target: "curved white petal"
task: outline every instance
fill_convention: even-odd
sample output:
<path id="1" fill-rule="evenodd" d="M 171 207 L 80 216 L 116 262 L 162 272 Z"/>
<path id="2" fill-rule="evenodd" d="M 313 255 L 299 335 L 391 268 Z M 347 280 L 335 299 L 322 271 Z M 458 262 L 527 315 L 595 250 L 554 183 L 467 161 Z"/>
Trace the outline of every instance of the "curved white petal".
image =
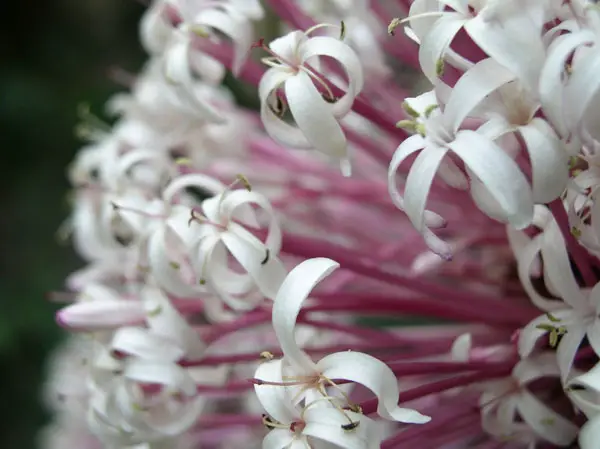
<path id="1" fill-rule="evenodd" d="M 347 351 L 335 353 L 325 357 L 318 362 L 317 366 L 323 376 L 333 379 L 343 379 L 352 381 L 365 386 L 377 396 L 379 402 L 377 411 L 379 415 L 387 419 L 408 423 L 427 423 L 431 418 L 423 415 L 417 411 L 410 409 L 398 407 L 399 391 L 396 376 L 386 364 L 370 355 L 358 352 Z"/>
<path id="2" fill-rule="evenodd" d="M 567 129 L 564 114 L 564 105 L 565 99 L 564 94 L 562 77 L 565 71 L 566 63 L 573 51 L 580 45 L 595 38 L 593 33 L 588 30 L 576 33 L 568 33 L 557 38 L 549 49 L 548 54 L 541 71 L 539 82 L 539 93 L 541 102 L 544 110 L 544 114 L 550 119 L 562 137 L 566 137 Z"/>
<path id="3" fill-rule="evenodd" d="M 548 333 L 548 331 L 537 327 L 541 324 L 549 324 L 549 319 L 547 315 L 541 315 L 533 320 L 520 330 L 518 341 L 518 350 L 520 358 L 526 358 L 531 354 L 539 338 Z M 557 316 L 555 312 L 553 316 Z"/>
<path id="4" fill-rule="evenodd" d="M 543 403 L 529 392 L 525 390 L 520 395 L 518 405 L 519 412 L 523 419 L 539 437 L 552 443 L 561 446 L 567 446 L 577 437 L 578 427 Z"/>
<path id="5" fill-rule="evenodd" d="M 599 415 L 589 420 L 586 424 L 584 424 L 579 433 L 578 441 L 581 449 L 595 449 L 600 441 L 600 415 Z"/>
<path id="6" fill-rule="evenodd" d="M 295 435 L 290 430 L 286 429 L 281 429 L 277 428 L 268 432 L 263 440 L 262 445 L 262 449 L 288 449 L 295 439 Z"/>
<path id="7" fill-rule="evenodd" d="M 541 37 L 540 30 L 533 26 L 529 16 L 525 14 L 514 14 L 510 21 L 504 20 L 489 20 L 481 14 L 471 20 L 465 25 L 465 29 L 471 38 L 492 58 L 515 74 L 528 89 L 534 93 L 537 89 L 539 71 L 544 62 L 545 50 Z"/>
<path id="8" fill-rule="evenodd" d="M 440 165 L 448 150 L 445 148 L 433 146 L 429 146 L 422 151 L 417 157 L 410 169 L 406 182 L 404 194 L 404 209 L 417 230 L 421 231 L 425 223 L 424 213 L 428 195 L 436 173 Z"/>
<path id="9" fill-rule="evenodd" d="M 536 118 L 530 124 L 519 128 L 519 132 L 523 138 L 531 161 L 532 169 L 532 184 L 533 198 L 536 203 L 547 203 L 560 196 L 566 187 L 569 178 L 568 167 L 568 155 L 549 124 L 544 120 Z"/>
<path id="10" fill-rule="evenodd" d="M 338 263 L 330 259 L 324 258 L 315 258 L 304 261 L 291 270 L 281 286 L 273 305 L 272 318 L 273 326 L 286 360 L 297 369 L 303 371 L 316 372 L 316 366 L 306 353 L 300 349 L 296 341 L 294 332 L 296 324 L 296 320 L 304 301 L 310 294 L 317 284 L 339 267 Z"/>
<path id="11" fill-rule="evenodd" d="M 250 275 L 264 295 L 270 299 L 274 299 L 286 275 L 286 270 L 276 254 L 271 254 L 264 244 L 250 234 L 242 234 L 233 230 L 221 234 L 221 239 L 231 254 Z M 254 241 L 248 241 L 251 237 Z"/>
<path id="12" fill-rule="evenodd" d="M 211 27 L 221 32 L 232 40 L 234 47 L 234 56 L 232 64 L 232 73 L 237 76 L 247 56 L 250 49 L 249 43 L 253 40 L 252 24 L 245 18 L 232 6 L 223 3 L 222 10 L 214 8 L 202 10 L 196 17 L 194 21 L 200 24 Z"/>
<path id="13" fill-rule="evenodd" d="M 571 266 L 565 242 L 557 223 L 553 219 L 542 234 L 542 255 L 545 268 L 554 288 L 565 302 L 576 309 L 584 311 L 590 307 L 588 299 L 579 286 L 574 276 Z"/>
<path id="14" fill-rule="evenodd" d="M 566 334 L 562 336 L 557 349 L 557 360 L 559 368 L 560 368 L 562 381 L 565 382 L 571 371 L 577 351 L 585 335 L 585 329 L 582 323 L 576 321 L 576 322 L 568 326 Z"/>
<path id="15" fill-rule="evenodd" d="M 185 369 L 173 363 L 167 363 L 137 359 L 133 359 L 126 362 L 123 375 L 127 378 L 136 382 L 163 385 L 173 390 L 173 392 L 180 392 L 188 396 L 194 396 L 196 393 L 196 387 L 194 382 Z"/>
<path id="16" fill-rule="evenodd" d="M 349 83 L 347 93 L 337 100 L 331 107 L 335 117 L 340 118 L 344 116 L 350 111 L 355 98 L 363 88 L 364 80 L 361 61 L 351 47 L 339 40 L 331 37 L 319 36 L 310 39 L 301 45 L 299 49 L 299 55 L 303 61 L 309 62 L 310 58 L 317 56 L 328 56 L 334 59 L 342 65 L 348 76 Z"/>
<path id="17" fill-rule="evenodd" d="M 414 135 L 403 141 L 396 150 L 392 158 L 388 171 L 388 191 L 393 202 L 400 210 L 405 210 L 405 200 L 399 192 L 397 186 L 397 172 L 401 163 L 410 155 L 425 148 L 426 142 L 420 135 Z M 424 218 L 425 225 L 429 227 L 441 227 L 445 221 L 440 215 L 430 211 L 425 211 Z"/>
<path id="18" fill-rule="evenodd" d="M 158 361 L 176 361 L 184 356 L 184 351 L 174 342 L 152 333 L 145 329 L 130 327 L 123 327 L 115 332 L 111 344 L 112 349 L 144 359 Z"/>
<path id="19" fill-rule="evenodd" d="M 191 358 L 199 358 L 204 354 L 205 346 L 198 334 L 188 323 L 159 289 L 147 286 L 142 290 L 142 296 L 145 308 L 147 312 L 147 318 L 148 325 L 152 332 L 171 340 L 185 351 L 186 357 Z"/>
<path id="20" fill-rule="evenodd" d="M 533 219 L 533 201 L 529 184 L 517 164 L 498 145 L 473 131 L 465 130 L 458 133 L 456 140 L 448 144 L 449 148 L 461 158 L 465 164 L 485 185 L 494 198 L 500 205 L 506 213 L 511 224 L 518 229 L 528 226 Z"/>
<path id="21" fill-rule="evenodd" d="M 261 103 L 260 113 L 262 123 L 270 137 L 276 141 L 284 145 L 288 145 L 294 148 L 309 149 L 312 145 L 304 134 L 298 127 L 290 125 L 276 115 L 272 108 L 276 107 L 275 94 L 275 90 L 282 86 L 284 82 L 294 75 L 279 69 L 273 68 L 266 71 L 259 84 L 259 96 Z"/>
<path id="22" fill-rule="evenodd" d="M 457 131 L 463 122 L 469 115 L 477 105 L 481 103 L 485 98 L 502 86 L 515 79 L 515 75 L 499 64 L 493 58 L 487 58 L 477 63 L 461 77 L 453 88 L 452 93 L 444 111 L 444 119 L 450 129 Z"/>
<path id="23" fill-rule="evenodd" d="M 257 397 L 267 414 L 274 419 L 284 424 L 289 424 L 298 418 L 300 413 L 293 404 L 293 399 L 288 388 L 282 386 L 266 385 L 255 385 L 254 388 Z M 259 365 L 254 375 L 256 379 L 272 382 L 281 383 L 285 381 L 282 376 L 283 360 L 271 360 L 273 361 L 264 362 Z"/>
<path id="24" fill-rule="evenodd" d="M 575 66 L 564 91 L 565 105 L 565 115 L 572 126 L 577 126 L 583 118 L 591 104 L 592 100 L 596 101 L 597 95 L 600 89 L 600 77 L 596 76 L 600 69 L 600 59 L 596 51 L 592 54 L 589 54 Z"/>
<path id="25" fill-rule="evenodd" d="M 303 434 L 332 444 L 345 449 L 366 449 L 375 447 L 379 447 L 383 435 L 379 434 L 373 421 L 363 415 L 349 411 L 344 412 L 347 416 L 346 418 L 338 409 L 330 407 L 309 407 L 304 414 L 306 425 L 302 432 Z M 351 431 L 344 430 L 341 426 L 349 424 L 349 418 L 353 422 L 359 422 L 358 427 Z"/>
<path id="26" fill-rule="evenodd" d="M 218 111 L 204 99 L 200 99 L 194 92 L 194 80 L 191 71 L 189 55 L 189 39 L 186 38 L 180 39 L 166 52 L 165 67 L 165 76 L 168 81 L 172 83 L 175 92 L 182 101 L 193 106 L 198 113 L 207 120 L 217 123 L 223 123 L 224 119 Z"/>
<path id="27" fill-rule="evenodd" d="M 419 61 L 424 74 L 431 82 L 435 84 L 438 78 L 437 69 L 438 61 L 443 58 L 453 39 L 467 21 L 458 13 L 446 13 L 436 21 L 429 32 L 422 40 L 419 50 Z"/>
<path id="28" fill-rule="evenodd" d="M 315 149 L 337 160 L 347 159 L 347 143 L 346 138 L 330 107 L 317 90 L 310 76 L 302 71 L 285 82 L 285 91 L 289 108 L 298 127 Z"/>
<path id="29" fill-rule="evenodd" d="M 537 260 L 542 247 L 542 243 L 543 235 L 538 235 L 531 240 L 527 246 L 523 249 L 521 253 L 516 254 L 519 279 L 532 302 L 539 308 L 546 311 L 554 311 L 565 308 L 565 304 L 561 301 L 545 297 L 539 294 L 533 285 L 531 278 L 531 265 Z"/>

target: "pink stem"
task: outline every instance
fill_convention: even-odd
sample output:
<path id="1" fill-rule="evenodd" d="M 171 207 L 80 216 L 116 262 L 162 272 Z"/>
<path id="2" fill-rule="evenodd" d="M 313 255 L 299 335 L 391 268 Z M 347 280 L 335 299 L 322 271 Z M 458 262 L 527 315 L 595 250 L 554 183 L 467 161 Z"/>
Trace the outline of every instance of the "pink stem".
<path id="1" fill-rule="evenodd" d="M 518 327 L 524 323 L 523 316 L 520 310 L 516 309 L 509 315 L 498 313 L 493 307 L 478 304 L 468 308 L 461 305 L 446 301 L 439 301 L 422 298 L 381 298 L 376 296 L 364 295 L 353 298 L 349 295 L 342 294 L 339 299 L 346 299 L 342 302 L 322 303 L 304 308 L 304 312 L 317 311 L 326 311 L 368 314 L 382 314 L 389 316 L 415 315 L 440 318 L 444 319 L 501 325 L 514 327 Z M 354 302 L 349 301 L 354 298 Z"/>
<path id="2" fill-rule="evenodd" d="M 446 301 L 467 304 L 474 307 L 480 301 L 484 303 L 480 307 L 491 307 L 513 314 L 515 305 L 505 298 L 484 295 L 473 292 L 462 292 L 452 287 L 446 287 L 439 284 L 428 282 L 420 278 L 408 277 L 404 275 L 386 272 L 378 268 L 373 260 L 366 261 L 364 256 L 346 248 L 325 241 L 297 235 L 284 234 L 282 248 L 285 253 L 305 258 L 320 257 L 328 257 L 339 262 L 342 268 L 350 270 L 356 273 L 394 285 L 410 289 L 435 298 L 442 298 Z M 537 315 L 533 307 L 531 310 L 524 309 L 525 314 L 522 318 L 523 322 L 527 322 Z"/>
<path id="3" fill-rule="evenodd" d="M 262 417 L 258 415 L 242 414 L 214 414 L 210 415 L 201 415 L 197 425 L 201 428 L 209 428 L 225 426 L 244 425 L 254 426 L 262 423 Z"/>
<path id="4" fill-rule="evenodd" d="M 512 371 L 512 367 L 507 367 L 503 369 L 494 370 L 490 372 L 484 371 L 474 373 L 442 380 L 423 385 L 401 393 L 399 399 L 403 402 L 407 402 L 427 396 L 449 390 L 453 388 L 467 386 L 478 382 L 505 377 Z M 373 398 L 360 404 L 365 414 L 369 414 L 375 412 L 377 407 L 377 398 Z"/>
<path id="5" fill-rule="evenodd" d="M 250 312 L 240 318 L 228 323 L 217 325 L 212 327 L 204 338 L 206 343 L 211 343 L 231 333 L 257 325 L 267 323 L 271 321 L 271 316 L 270 311 L 260 310 L 258 311 Z"/>

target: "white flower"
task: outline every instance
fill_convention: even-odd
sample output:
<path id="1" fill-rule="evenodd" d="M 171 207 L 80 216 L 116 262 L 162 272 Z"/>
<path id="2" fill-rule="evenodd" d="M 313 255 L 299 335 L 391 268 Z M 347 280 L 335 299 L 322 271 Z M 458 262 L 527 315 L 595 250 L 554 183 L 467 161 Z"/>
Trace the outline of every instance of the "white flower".
<path id="1" fill-rule="evenodd" d="M 345 380 L 363 385 L 374 393 L 379 401 L 377 413 L 384 418 L 407 423 L 425 423 L 431 419 L 414 410 L 398 407 L 399 390 L 397 380 L 392 371 L 381 361 L 367 354 L 350 351 L 333 353 L 315 362 L 298 346 L 295 336 L 296 321 L 304 301 L 316 285 L 340 265 L 327 258 L 317 258 L 304 261 L 291 271 L 281 286 L 274 303 L 272 320 L 276 335 L 284 355 L 282 360 L 276 363 L 282 373 L 276 375 L 277 379 L 285 378 L 289 385 L 280 385 L 281 390 L 291 389 L 284 394 L 296 394 L 297 401 L 304 399 L 304 407 L 311 407 L 312 402 L 324 400 L 333 404 L 340 400 L 329 401 L 328 397 L 341 390 L 331 379 Z M 280 381 L 272 379 L 259 379 L 257 381 L 257 389 L 261 389 L 261 380 L 267 384 Z M 356 409 L 355 405 L 348 403 L 348 407 Z M 329 394 L 328 389 L 334 390 Z"/>
<path id="2" fill-rule="evenodd" d="M 102 348 L 95 359 L 90 384 L 91 397 L 88 413 L 88 426 L 103 442 L 125 446 L 161 440 L 181 434 L 196 422 L 204 402 L 197 394 L 195 382 L 191 372 L 176 363 L 184 357 L 197 358 L 203 355 L 205 346 L 198 336 L 159 289 L 145 286 L 140 295 L 146 312 L 147 328 L 135 327 L 124 327 L 115 332 L 110 344 L 110 352 Z M 116 359 L 109 354 L 119 354 L 122 358 Z"/>
<path id="3" fill-rule="evenodd" d="M 314 148 L 341 163 L 344 174 L 350 174 L 346 137 L 338 121 L 350 111 L 353 101 L 362 89 L 364 80 L 360 60 L 349 46 L 336 38 L 323 36 L 309 37 L 311 30 L 306 32 L 294 31 L 269 43 L 269 51 L 273 56 L 263 60 L 271 67 L 264 75 L 259 84 L 259 96 L 261 103 L 261 117 L 266 130 L 273 139 L 285 145 L 297 148 Z M 324 55 L 335 59 L 345 70 L 349 81 L 346 93 L 340 98 L 334 98 L 322 76 L 315 72 L 321 69 L 321 59 Z M 284 92 L 286 104 L 297 126 L 290 125 L 283 119 L 284 105 L 278 91 L 282 87 Z M 326 90 L 328 99 L 324 98 L 315 85 L 315 82 Z"/>
<path id="4" fill-rule="evenodd" d="M 600 310 L 600 283 L 590 290 L 580 288 L 573 274 L 563 238 L 556 222 L 552 221 L 547 226 L 544 231 L 533 239 L 518 257 L 519 277 L 532 302 L 547 313 L 535 319 L 521 331 L 519 339 L 519 352 L 522 357 L 526 357 L 534 350 L 537 340 L 548 333 L 551 346 L 557 346 L 558 364 L 563 382 L 569 376 L 575 355 L 583 339 L 587 336 L 589 342 L 596 353 L 600 353 L 600 321 L 598 317 Z M 536 262 L 539 252 L 542 256 L 546 285 L 551 292 L 563 301 L 547 298 L 539 294 L 534 287 L 530 278 L 532 264 Z"/>
<path id="5" fill-rule="evenodd" d="M 198 228 L 199 236 L 198 252 L 201 280 L 234 310 L 243 310 L 253 306 L 252 302 L 248 302 L 247 296 L 256 286 L 266 298 L 274 299 L 287 272 L 278 257 L 281 244 L 281 231 L 272 207 L 266 198 L 258 193 L 245 190 L 231 190 L 227 187 L 221 193 L 203 201 L 201 206 L 202 214 L 194 213 L 192 227 Z M 264 211 L 269 218 L 267 235 L 264 243 L 243 226 L 256 226 L 256 218 L 251 205 L 256 205 Z M 228 253 L 236 260 L 246 273 L 240 273 L 228 267 Z"/>
<path id="6" fill-rule="evenodd" d="M 213 58 L 203 53 L 199 47 L 194 48 L 194 42 L 198 39 L 219 39 L 219 35 L 223 35 L 231 39 L 235 50 L 232 66 L 234 75 L 238 73 L 244 62 L 250 49 L 250 44 L 253 40 L 253 30 L 251 20 L 262 16 L 262 10 L 255 0 L 247 3 L 247 8 L 239 8 L 239 1 L 205 2 L 195 2 L 179 1 L 176 8 L 181 20 L 172 34 L 170 42 L 165 50 L 167 77 L 177 83 L 181 83 L 185 87 L 191 86 L 193 72 L 199 73 L 208 80 L 217 84 L 222 78 L 225 72 L 223 66 Z M 156 31 L 161 33 L 161 28 L 157 26 Z"/>
<path id="7" fill-rule="evenodd" d="M 445 172 L 443 178 L 449 184 L 463 189 L 466 182 L 465 178 L 447 156 L 450 151 L 463 161 L 470 179 L 471 193 L 479 207 L 494 218 L 509 222 L 518 229 L 528 226 L 533 218 L 533 196 L 527 180 L 518 165 L 503 147 L 493 140 L 498 136 L 484 124 L 478 131 L 458 129 L 487 96 L 514 79 L 514 75 L 504 69 L 490 58 L 481 61 L 462 76 L 452 91 L 445 106 L 433 103 L 423 109 L 410 111 L 417 118 L 407 123 L 420 134 L 413 135 L 400 144 L 393 157 L 388 170 L 388 188 L 395 205 L 406 213 L 417 230 L 422 233 L 429 248 L 444 258 L 450 257 L 450 248 L 429 229 L 442 226 L 445 222 L 439 215 L 424 209 L 436 173 L 442 167 Z M 562 160 L 551 156 L 548 163 L 541 157 L 536 160 L 536 184 L 540 183 L 539 194 L 551 196 L 560 190 L 554 189 L 548 194 L 541 188 L 548 185 L 547 178 L 554 179 L 554 173 L 549 171 L 546 164 L 554 168 Z M 398 191 L 396 184 L 396 175 L 401 163 L 412 154 L 419 151 L 419 155 L 414 162 L 406 179 L 404 197 Z M 537 155 L 541 150 L 540 141 L 547 142 L 542 133 L 527 128 Z M 503 125 L 500 134 L 508 132 L 512 129 Z M 440 86 L 435 93 L 444 94 Z M 432 98 L 431 94 L 424 94 L 424 98 Z"/>
<path id="8" fill-rule="evenodd" d="M 165 189 L 163 196 L 168 203 L 186 187 L 199 187 L 215 196 L 202 202 L 200 211 L 181 205 L 173 205 L 170 217 L 150 236 L 147 251 L 149 268 L 161 285 L 171 293 L 184 296 L 193 296 L 208 291 L 213 292 L 235 310 L 243 310 L 254 307 L 256 301 L 249 301 L 249 294 L 257 287 L 264 296 L 273 299 L 286 273 L 278 255 L 281 243 L 281 233 L 277 220 L 267 199 L 258 193 L 245 190 L 231 190 L 235 185 L 241 182 L 249 186 L 243 176 L 228 187 L 213 179 L 199 174 L 181 176 Z M 263 243 L 243 226 L 259 227 L 252 205 L 256 205 L 265 211 L 269 219 L 267 237 Z M 240 273 L 229 268 L 229 254 L 239 263 L 246 273 Z M 259 302 L 263 297 L 255 296 Z"/>
<path id="9" fill-rule="evenodd" d="M 269 416 L 263 418 L 263 422 L 270 431 L 263 440 L 263 449 L 274 449 L 302 447 L 317 448 L 328 447 L 327 443 L 343 448 L 354 449 L 362 448 L 367 449 L 379 448 L 382 436 L 375 422 L 362 414 L 348 409 L 343 409 L 344 404 L 338 404 L 340 398 L 326 397 L 315 401 L 303 407 L 295 404 L 291 395 L 282 386 L 268 385 L 255 385 L 255 392 L 261 404 Z M 268 379 L 273 382 L 283 383 L 281 360 L 267 362 L 260 365 L 257 370 L 255 376 L 262 379 Z"/>
<path id="10" fill-rule="evenodd" d="M 424 74 L 435 84 L 443 69 L 443 62 L 447 54 L 449 61 L 465 71 L 472 63 L 449 49 L 456 35 L 463 28 L 478 46 L 489 56 L 508 69 L 530 89 L 534 89 L 537 85 L 539 71 L 544 61 L 545 51 L 541 37 L 541 33 L 545 15 L 545 4 L 535 0 L 472 1 L 466 0 L 417 0 L 412 4 L 409 16 L 414 38 L 420 43 L 419 60 Z M 446 10 L 447 5 L 453 9 Z"/>
<path id="11" fill-rule="evenodd" d="M 533 358 L 521 360 L 514 368 L 511 377 L 504 380 L 488 382 L 485 386 L 485 391 L 480 400 L 483 429 L 492 435 L 501 438 L 506 438 L 532 444 L 536 440 L 544 440 L 559 446 L 569 446 L 577 436 L 578 428 L 572 423 L 543 402 L 528 390 L 527 384 L 541 378 L 554 377 L 559 377 L 559 371 L 553 354 L 545 353 Z"/>

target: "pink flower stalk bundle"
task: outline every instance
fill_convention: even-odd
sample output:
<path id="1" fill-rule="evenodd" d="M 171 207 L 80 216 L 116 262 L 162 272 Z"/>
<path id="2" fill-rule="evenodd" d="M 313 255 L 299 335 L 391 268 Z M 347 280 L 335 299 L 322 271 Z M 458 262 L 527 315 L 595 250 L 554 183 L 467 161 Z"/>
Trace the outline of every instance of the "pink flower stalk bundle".
<path id="1" fill-rule="evenodd" d="M 600 10 L 595 2 L 582 0 L 268 0 L 154 0 L 143 17 L 139 31 L 150 58 L 127 92 L 110 99 L 106 110 L 116 118 L 110 129 L 88 114 L 81 128 L 89 139 L 68 170 L 74 191 L 73 211 L 65 226 L 86 266 L 66 279 L 66 292 L 56 296 L 70 301 L 57 315 L 57 322 L 74 334 L 55 357 L 47 392 L 56 417 L 42 439 L 48 448 L 227 448 L 302 449 L 569 447 L 595 448 L 600 437 L 600 259 L 600 158 Z M 222 82 L 227 71 L 257 91 L 258 111 L 240 107 Z M 265 5 L 279 18 L 279 36 L 269 41 L 254 31 L 265 18 Z M 421 72 L 430 90 L 413 97 L 399 70 Z"/>

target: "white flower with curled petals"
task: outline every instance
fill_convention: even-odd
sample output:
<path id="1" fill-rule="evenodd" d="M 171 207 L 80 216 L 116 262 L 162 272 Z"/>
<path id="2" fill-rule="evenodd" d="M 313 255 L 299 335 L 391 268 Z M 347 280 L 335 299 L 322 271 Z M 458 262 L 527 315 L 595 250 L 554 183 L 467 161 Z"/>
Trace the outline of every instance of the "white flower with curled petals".
<path id="1" fill-rule="evenodd" d="M 336 38 L 324 36 L 310 37 L 311 29 L 306 32 L 294 31 L 271 42 L 267 50 L 272 56 L 262 60 L 271 67 L 264 75 L 259 84 L 259 96 L 261 103 L 261 118 L 266 130 L 273 139 L 285 145 L 304 149 L 313 148 L 339 162 L 345 175 L 350 175 L 350 169 L 346 138 L 338 120 L 346 115 L 350 110 L 355 98 L 361 91 L 364 83 L 362 67 L 360 61 L 354 52 L 348 45 Z M 329 57 L 337 61 L 344 69 L 349 80 L 346 92 L 340 99 L 334 98 L 320 74 L 315 72 L 321 69 L 321 57 Z M 288 123 L 282 118 L 287 106 L 295 122 L 295 126 Z M 325 90 L 327 99 L 317 88 L 315 83 Z M 281 88 L 284 95 L 279 94 Z"/>
<path id="2" fill-rule="evenodd" d="M 178 1 L 175 9 L 179 15 L 180 21 L 171 36 L 171 41 L 165 50 L 165 66 L 167 77 L 185 88 L 191 87 L 194 73 L 199 74 L 209 81 L 218 84 L 226 72 L 222 64 L 210 56 L 202 52 L 201 45 L 194 45 L 198 39 L 213 39 L 218 40 L 221 35 L 230 38 L 234 47 L 234 54 L 232 69 L 235 76 L 240 70 L 250 49 L 249 43 L 253 41 L 253 29 L 251 20 L 262 15 L 262 9 L 251 1 L 247 8 L 239 8 L 235 1 L 209 2 L 194 2 Z"/>
<path id="3" fill-rule="evenodd" d="M 195 423 L 203 405 L 203 400 L 198 397 L 192 370 L 180 366 L 176 363 L 183 358 L 198 358 L 204 354 L 204 343 L 163 293 L 155 287 L 147 286 L 140 291 L 139 298 L 145 312 L 145 327 L 137 326 L 120 327 L 106 345 L 97 339 L 98 346 L 91 367 L 89 385 L 91 396 L 88 413 L 88 423 L 93 433 L 106 443 L 129 445 L 156 441 L 165 438 L 179 435 Z"/>
<path id="4" fill-rule="evenodd" d="M 535 348 L 536 343 L 543 335 L 548 335 L 550 345 L 557 348 L 557 357 L 562 379 L 566 381 L 571 371 L 578 348 L 586 336 L 595 353 L 600 353 L 600 320 L 597 316 L 600 312 L 600 283 L 595 285 L 593 289 L 580 287 L 573 273 L 563 237 L 555 221 L 551 221 L 542 233 L 533 238 L 518 257 L 518 266 L 519 278 L 534 304 L 547 312 L 530 322 L 520 333 L 518 344 L 519 354 L 523 357 L 529 356 Z M 543 260 L 545 284 L 550 292 L 560 299 L 548 298 L 537 292 L 530 277 L 532 264 L 537 263 L 538 253 Z"/>
<path id="5" fill-rule="evenodd" d="M 538 379 L 545 378 L 558 378 L 560 374 L 553 353 L 543 353 L 531 358 L 522 360 L 515 366 L 510 377 L 502 380 L 487 382 L 484 387 L 485 391 L 480 399 L 482 426 L 485 431 L 494 436 L 530 444 L 538 440 L 547 441 L 558 446 L 568 446 L 577 437 L 578 427 L 573 423 L 547 405 L 527 388 L 528 384 Z"/>
<path id="6" fill-rule="evenodd" d="M 423 112 L 414 110 L 415 120 L 400 124 L 419 132 L 401 143 L 393 157 L 388 170 L 388 185 L 390 194 L 396 206 L 405 211 L 413 224 L 423 235 L 430 249 L 446 259 L 451 256 L 449 246 L 435 235 L 430 229 L 442 226 L 444 222 L 439 215 L 425 209 L 427 200 L 434 178 L 437 173 L 451 186 L 463 188 L 468 180 L 448 158 L 450 151 L 463 161 L 467 172 L 472 196 L 479 208 L 493 218 L 508 222 L 518 230 L 527 227 L 533 219 L 534 195 L 527 179 L 509 151 L 497 141 L 496 126 L 492 119 L 485 123 L 476 131 L 460 128 L 466 120 L 474 114 L 486 97 L 514 79 L 514 75 L 489 58 L 479 62 L 462 76 L 452 91 L 445 106 L 434 103 Z M 566 180 L 566 161 L 559 145 L 545 147 L 542 142 L 549 144 L 551 137 L 543 137 L 543 131 L 523 126 L 519 131 L 525 133 L 525 127 L 534 157 L 534 175 L 535 191 L 540 200 L 559 195 Z M 404 160 L 419 151 L 407 177 L 403 197 L 398 191 L 396 184 L 397 171 Z M 501 134 L 509 132 L 512 128 L 503 126 Z M 485 117 L 484 113 L 478 110 L 475 117 Z M 552 183 L 556 176 L 559 182 L 558 188 Z M 482 81 L 472 83 L 473 79 Z"/>
<path id="7" fill-rule="evenodd" d="M 383 362 L 367 354 L 350 351 L 333 353 L 315 362 L 297 345 L 295 334 L 296 321 L 303 303 L 315 286 L 340 265 L 327 258 L 317 258 L 304 261 L 292 270 L 283 283 L 274 302 L 272 320 L 276 335 L 283 352 L 283 359 L 276 363 L 280 370 L 275 379 L 259 378 L 260 367 L 255 380 L 258 392 L 263 385 L 269 388 L 278 386 L 283 397 L 289 393 L 304 401 L 304 407 L 310 408 L 312 403 L 323 401 L 332 405 L 337 404 L 340 399 L 329 399 L 341 390 L 331 379 L 344 380 L 362 385 L 373 392 L 379 400 L 377 412 L 382 418 L 407 423 L 425 423 L 431 419 L 412 409 L 398 407 L 399 389 L 395 375 Z M 348 408 L 358 410 L 355 404 L 347 403 Z M 281 383 L 280 378 L 285 378 L 286 382 Z M 341 395 L 344 399 L 348 400 L 347 396 Z"/>
<path id="8" fill-rule="evenodd" d="M 255 392 L 261 404 L 268 415 L 263 417 L 263 423 L 269 430 L 263 441 L 263 449 L 280 449 L 284 447 L 307 447 L 317 449 L 328 443 L 342 448 L 355 449 L 374 449 L 379 447 L 382 437 L 380 430 L 375 422 L 361 413 L 342 408 L 343 404 L 337 404 L 337 399 L 332 397 L 324 398 L 303 406 L 294 403 L 292 396 L 282 387 L 275 385 L 255 385 Z M 258 368 L 255 374 L 256 378 L 268 379 L 275 383 L 283 383 L 281 360 L 262 363 Z"/>
<path id="9" fill-rule="evenodd" d="M 105 443 L 126 446 L 143 443 L 149 443 L 180 435 L 187 430 L 196 422 L 204 404 L 204 400 L 197 395 L 195 382 L 186 369 L 167 361 L 148 360 L 132 357 L 125 361 L 120 368 L 120 374 L 106 387 L 91 386 L 92 394 L 88 411 L 88 425 L 91 431 Z"/>
<path id="10" fill-rule="evenodd" d="M 274 298 L 287 272 L 278 256 L 281 245 L 281 232 L 277 218 L 268 200 L 261 194 L 244 189 L 232 190 L 230 185 L 220 193 L 202 202 L 201 213 L 194 211 L 192 215 L 191 227 L 199 232 L 199 242 L 197 247 L 198 267 L 200 274 L 200 282 L 205 285 L 234 310 L 243 310 L 253 307 L 256 301 L 251 300 L 251 294 L 257 287 L 261 294 L 270 299 Z M 257 227 L 255 212 L 251 206 L 256 206 L 264 211 L 269 218 L 267 234 L 264 242 L 247 230 L 244 226 Z M 228 263 L 230 256 L 240 265 L 244 273 L 231 269 Z M 258 300 L 262 300 L 261 296 L 253 296 Z M 242 182 L 246 184 L 245 178 L 240 178 Z"/>
<path id="11" fill-rule="evenodd" d="M 463 29 L 481 49 L 500 64 L 513 72 L 528 88 L 533 89 L 537 86 L 539 70 L 544 61 L 545 51 L 541 36 L 544 23 L 544 2 L 516 0 L 497 0 L 476 1 L 462 0 L 440 1 L 418 0 L 411 5 L 409 18 L 412 29 L 408 34 L 420 43 L 419 60 L 424 74 L 434 85 L 443 71 L 444 59 L 464 70 L 469 69 L 473 62 L 459 55 L 450 48 L 455 37 Z M 528 51 L 518 51 L 524 47 Z"/>

